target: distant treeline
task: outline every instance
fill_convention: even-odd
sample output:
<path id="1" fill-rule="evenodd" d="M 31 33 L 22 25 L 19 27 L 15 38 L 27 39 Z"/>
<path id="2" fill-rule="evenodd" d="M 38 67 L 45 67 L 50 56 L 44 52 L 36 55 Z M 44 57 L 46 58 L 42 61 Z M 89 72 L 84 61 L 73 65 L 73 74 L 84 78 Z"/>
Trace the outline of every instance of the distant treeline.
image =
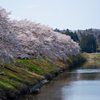
<path id="1" fill-rule="evenodd" d="M 82 31 L 83 33 L 81 33 L 81 31 L 78 32 L 73 32 L 68 29 L 60 31 L 59 29 L 56 28 L 54 31 L 56 31 L 62 33 L 63 34 L 69 35 L 75 42 L 78 42 L 82 50 L 82 52 L 92 53 L 92 52 L 96 52 L 96 49 L 98 46 L 96 45 L 99 44 L 100 45 L 100 43 L 99 42 L 100 42 L 100 33 L 99 36 L 98 35 L 97 36 L 94 36 L 95 33 L 94 34 L 90 34 L 92 30 L 92 29 L 91 30 L 90 29 L 89 30 L 84 30 L 89 33 L 88 34 L 85 34 L 85 32 Z M 96 44 L 96 40 L 97 40 L 97 44 Z M 98 37 L 97 39 L 96 37 Z M 90 33 L 89 32 L 90 31 Z M 79 39 L 80 38 L 80 39 Z M 98 41 L 99 41 L 99 42 Z"/>
<path id="2" fill-rule="evenodd" d="M 71 32 L 64 32 L 66 33 L 62 33 L 70 36 L 72 37 L 70 38 L 77 42 L 79 42 L 79 39 L 76 33 L 75 31 L 75 33 Z"/>
<path id="3" fill-rule="evenodd" d="M 82 52 L 93 53 L 91 52 L 96 52 L 96 42 L 93 36 L 89 35 L 85 36 L 83 36 L 82 39 L 79 44 L 82 50 Z"/>
<path id="4" fill-rule="evenodd" d="M 55 30 L 54 28 L 54 31 L 59 32 L 63 34 L 65 34 L 71 36 L 71 40 L 72 39 L 77 42 L 79 42 L 79 39 L 77 34 L 75 33 L 77 32 L 73 32 L 68 29 L 61 31 L 60 30 L 56 28 Z"/>

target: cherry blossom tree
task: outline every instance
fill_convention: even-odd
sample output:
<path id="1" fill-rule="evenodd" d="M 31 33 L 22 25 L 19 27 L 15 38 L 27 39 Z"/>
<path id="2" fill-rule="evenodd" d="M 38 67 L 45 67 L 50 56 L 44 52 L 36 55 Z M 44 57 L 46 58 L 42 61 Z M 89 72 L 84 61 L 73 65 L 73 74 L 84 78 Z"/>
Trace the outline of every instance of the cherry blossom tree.
<path id="1" fill-rule="evenodd" d="M 54 60 L 58 60 L 56 59 L 62 60 L 66 62 L 67 58 L 68 58 L 66 54 L 71 55 L 75 55 L 80 54 L 80 48 L 78 44 L 79 43 L 74 42 L 69 36 L 55 32 L 49 27 L 41 24 L 29 21 L 27 19 L 18 21 L 17 20 L 11 21 L 8 16 L 9 16 L 10 13 L 6 12 L 6 10 L 4 9 L 0 9 L 0 59 L 1 61 L 5 61 L 9 62 L 11 59 L 18 58 L 25 58 L 29 59 L 34 58 L 40 59 L 41 58 L 46 57 L 49 59 Z"/>
<path id="2" fill-rule="evenodd" d="M 12 30 L 13 26 L 12 28 L 12 23 L 9 18 L 8 15 L 11 14 L 5 11 L 7 10 L 3 9 L 0 9 L 0 61 L 5 62 L 3 61 L 10 62 L 10 60 L 15 58 L 18 53 L 18 52 L 21 47 L 19 45 L 18 41 L 16 39 L 15 35 Z"/>

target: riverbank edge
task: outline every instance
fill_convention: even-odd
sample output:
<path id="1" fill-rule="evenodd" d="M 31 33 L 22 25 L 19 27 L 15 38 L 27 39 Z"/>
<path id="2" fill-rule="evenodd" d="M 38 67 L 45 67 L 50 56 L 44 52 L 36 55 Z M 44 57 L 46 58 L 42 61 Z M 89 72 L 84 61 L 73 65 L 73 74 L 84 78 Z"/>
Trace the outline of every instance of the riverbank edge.
<path id="1" fill-rule="evenodd" d="M 53 81 L 53 78 L 59 75 L 59 74 L 64 72 L 65 71 L 70 70 L 68 69 L 73 69 L 83 64 L 86 60 L 83 56 L 77 57 L 73 57 L 71 55 L 67 61 L 68 65 L 64 67 L 61 67 L 58 71 L 54 72 L 50 72 L 49 74 L 45 75 L 45 78 L 41 80 L 40 81 L 35 83 L 34 85 L 33 83 L 33 86 L 26 85 L 25 87 L 20 93 L 14 92 L 12 96 L 9 90 L 8 94 L 6 91 L 5 96 L 4 98 L 4 94 L 3 96 L 4 92 L 5 92 L 4 90 L 3 95 L 1 92 L 0 95 L 2 95 L 2 99 L 1 97 L 0 100 L 14 100 L 23 95 L 24 94 L 31 93 L 34 92 L 35 93 L 34 91 L 35 88 L 38 89 L 40 88 L 47 83 L 49 83 L 52 79 Z M 33 91 L 30 92 L 30 90 L 34 90 Z"/>

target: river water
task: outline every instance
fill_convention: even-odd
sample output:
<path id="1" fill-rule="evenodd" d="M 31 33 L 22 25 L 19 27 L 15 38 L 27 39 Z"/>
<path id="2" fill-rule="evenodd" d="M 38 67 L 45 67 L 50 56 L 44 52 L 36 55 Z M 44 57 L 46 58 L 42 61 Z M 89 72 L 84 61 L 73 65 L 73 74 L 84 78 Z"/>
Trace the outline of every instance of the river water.
<path id="1" fill-rule="evenodd" d="M 81 66 L 78 68 L 71 71 L 67 71 L 59 75 L 58 77 L 54 78 L 54 80 L 47 84 L 43 86 L 40 90 L 39 94 L 37 95 L 28 94 L 20 97 L 18 100 L 100 100 L 100 62 L 98 61 L 90 61 L 86 63 L 82 66 Z"/>

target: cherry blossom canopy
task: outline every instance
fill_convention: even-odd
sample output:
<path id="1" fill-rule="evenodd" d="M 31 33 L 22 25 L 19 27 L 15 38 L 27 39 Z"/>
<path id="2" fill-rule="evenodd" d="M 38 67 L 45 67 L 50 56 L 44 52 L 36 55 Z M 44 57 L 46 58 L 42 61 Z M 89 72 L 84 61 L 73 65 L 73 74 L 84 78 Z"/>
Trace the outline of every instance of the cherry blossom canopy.
<path id="1" fill-rule="evenodd" d="M 25 19 L 26 20 L 22 20 L 18 21 L 17 20 L 11 21 L 9 17 L 8 17 L 10 13 L 6 12 L 6 10 L 4 9 L 0 9 L 0 61 L 5 61 L 9 62 L 11 59 L 18 58 L 29 58 L 27 59 L 35 58 L 39 59 L 45 57 L 46 57 L 52 60 L 56 60 L 57 59 L 66 61 L 68 57 L 67 56 L 66 54 L 71 55 L 76 55 L 80 53 L 80 48 L 78 44 L 78 43 L 75 42 L 70 38 L 71 37 L 57 32 L 55 32 L 50 28 L 47 26 L 39 24 L 40 23 L 31 22 Z"/>

